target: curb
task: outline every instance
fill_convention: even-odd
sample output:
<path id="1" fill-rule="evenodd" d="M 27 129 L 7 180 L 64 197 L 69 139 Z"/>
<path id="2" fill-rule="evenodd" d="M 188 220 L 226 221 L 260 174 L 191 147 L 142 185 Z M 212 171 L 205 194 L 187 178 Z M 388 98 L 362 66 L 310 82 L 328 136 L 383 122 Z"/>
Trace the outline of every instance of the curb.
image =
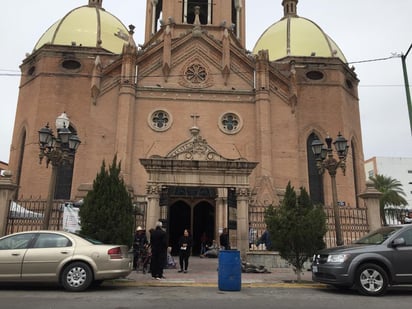
<path id="1" fill-rule="evenodd" d="M 206 282 L 180 281 L 168 281 L 138 282 L 134 280 L 126 279 L 116 279 L 118 280 L 105 281 L 104 285 L 132 287 L 214 287 L 218 288 L 218 283 Z M 242 282 L 241 286 L 244 288 L 296 288 L 294 289 L 303 288 L 326 288 L 326 285 L 318 283 L 292 283 L 278 282 L 274 283 L 266 282 Z"/>

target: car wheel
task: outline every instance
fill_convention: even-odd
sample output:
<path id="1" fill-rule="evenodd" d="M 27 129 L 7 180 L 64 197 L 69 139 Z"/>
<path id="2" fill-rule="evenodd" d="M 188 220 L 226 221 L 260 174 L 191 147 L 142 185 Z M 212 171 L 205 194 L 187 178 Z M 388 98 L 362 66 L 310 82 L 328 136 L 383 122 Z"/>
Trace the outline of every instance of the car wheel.
<path id="1" fill-rule="evenodd" d="M 66 290 L 75 292 L 82 291 L 86 290 L 91 284 L 93 280 L 93 275 L 91 270 L 89 266 L 82 262 L 74 262 L 65 267 L 62 274 L 61 282 L 63 286 Z"/>
<path id="2" fill-rule="evenodd" d="M 372 296 L 377 296 L 385 294 L 388 284 L 388 278 L 387 274 L 380 266 L 373 264 L 364 264 L 359 267 L 357 271 L 356 280 L 356 285 L 359 292 L 365 295 Z"/>

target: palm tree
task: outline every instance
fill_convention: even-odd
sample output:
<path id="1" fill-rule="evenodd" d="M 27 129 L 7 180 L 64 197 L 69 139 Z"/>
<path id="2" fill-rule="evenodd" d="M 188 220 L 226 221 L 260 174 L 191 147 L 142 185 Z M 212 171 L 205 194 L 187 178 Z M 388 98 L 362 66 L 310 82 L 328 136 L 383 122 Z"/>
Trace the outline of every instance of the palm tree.
<path id="1" fill-rule="evenodd" d="M 375 176 L 370 178 L 374 185 L 375 189 L 384 194 L 380 198 L 380 215 L 384 225 L 386 225 L 386 220 L 384 211 L 385 207 L 390 205 L 393 206 L 404 206 L 408 205 L 408 204 L 405 198 L 403 198 L 407 196 L 403 190 L 402 185 L 399 181 L 388 176 L 378 174 Z"/>

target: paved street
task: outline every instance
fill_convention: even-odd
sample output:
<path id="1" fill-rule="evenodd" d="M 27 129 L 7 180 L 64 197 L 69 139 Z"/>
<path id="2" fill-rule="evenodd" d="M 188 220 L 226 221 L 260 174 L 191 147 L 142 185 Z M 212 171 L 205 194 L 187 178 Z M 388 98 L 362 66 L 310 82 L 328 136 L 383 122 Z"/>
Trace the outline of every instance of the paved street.
<path id="1" fill-rule="evenodd" d="M 220 291 L 215 287 L 162 287 L 144 286 L 136 287 L 114 286 L 105 286 L 82 293 L 70 293 L 55 287 L 27 287 L 14 287 L 0 288 L 0 296 L 1 308 L 14 309 L 69 309 L 76 308 L 99 309 L 159 308 L 164 309 L 168 308 L 185 309 L 201 308 L 216 309 L 244 309 L 271 308 L 316 309 L 327 308 L 340 309 L 357 308 L 368 309 L 409 308 L 412 301 L 412 290 L 389 292 L 385 297 L 370 297 L 360 296 L 356 291 L 338 291 L 333 289 L 319 288 L 307 288 L 251 287 L 243 288 L 238 292 L 226 292 Z"/>
<path id="2" fill-rule="evenodd" d="M 291 269 L 286 268 L 272 269 L 270 273 L 259 274 L 249 273 L 241 275 L 242 285 L 240 291 L 221 291 L 218 286 L 218 259 L 201 259 L 197 257 L 190 257 L 189 273 L 178 273 L 176 269 L 169 269 L 165 270 L 166 279 L 160 281 L 152 279 L 150 275 L 139 272 L 134 272 L 127 278 L 120 280 L 106 282 L 100 287 L 80 293 L 70 293 L 55 285 L 48 285 L 30 284 L 18 285 L 4 284 L 0 285 L 0 300 L 1 308 L 22 309 L 60 309 L 83 308 L 91 309 L 168 308 L 188 309 L 199 308 L 218 309 L 233 308 L 240 309 L 273 308 L 314 309 L 329 308 L 338 309 L 359 308 L 366 309 L 409 308 L 412 301 L 412 288 L 391 289 L 385 297 L 365 297 L 352 290 L 339 291 L 311 281 L 311 273 L 307 271 L 303 274 L 302 283 L 295 283 L 296 276 Z"/>

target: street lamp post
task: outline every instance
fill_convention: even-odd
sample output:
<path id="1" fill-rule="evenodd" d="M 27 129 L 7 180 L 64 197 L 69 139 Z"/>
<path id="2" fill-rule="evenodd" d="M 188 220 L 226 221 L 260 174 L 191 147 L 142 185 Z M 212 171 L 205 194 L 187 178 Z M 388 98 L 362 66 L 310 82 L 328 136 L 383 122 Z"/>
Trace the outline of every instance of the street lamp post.
<path id="1" fill-rule="evenodd" d="M 44 216 L 43 227 L 44 230 L 49 229 L 50 219 L 52 211 L 54 198 L 58 167 L 62 165 L 73 163 L 75 153 L 81 142 L 77 135 L 73 133 L 68 129 L 70 122 L 66 113 L 62 113 L 56 120 L 57 135 L 55 137 L 48 123 L 38 131 L 39 135 L 39 139 L 40 151 L 39 155 L 40 165 L 42 162 L 43 158 L 46 158 L 46 167 L 48 167 L 50 163 L 52 167 L 52 172 L 49 186 L 47 202 Z"/>
<path id="2" fill-rule="evenodd" d="M 343 245 L 340 216 L 338 204 L 336 181 L 336 175 L 338 168 L 342 169 L 344 175 L 345 175 L 346 165 L 346 158 L 349 146 L 348 147 L 347 140 L 339 133 L 336 139 L 333 143 L 338 155 L 338 160 L 335 159 L 333 155 L 332 142 L 332 138 L 328 136 L 325 138 L 326 146 L 318 139 L 315 139 L 312 143 L 312 150 L 315 156 L 317 168 L 321 175 L 327 170 L 331 178 L 332 196 L 333 208 L 335 225 L 336 239 L 336 244 L 339 246 Z"/>

